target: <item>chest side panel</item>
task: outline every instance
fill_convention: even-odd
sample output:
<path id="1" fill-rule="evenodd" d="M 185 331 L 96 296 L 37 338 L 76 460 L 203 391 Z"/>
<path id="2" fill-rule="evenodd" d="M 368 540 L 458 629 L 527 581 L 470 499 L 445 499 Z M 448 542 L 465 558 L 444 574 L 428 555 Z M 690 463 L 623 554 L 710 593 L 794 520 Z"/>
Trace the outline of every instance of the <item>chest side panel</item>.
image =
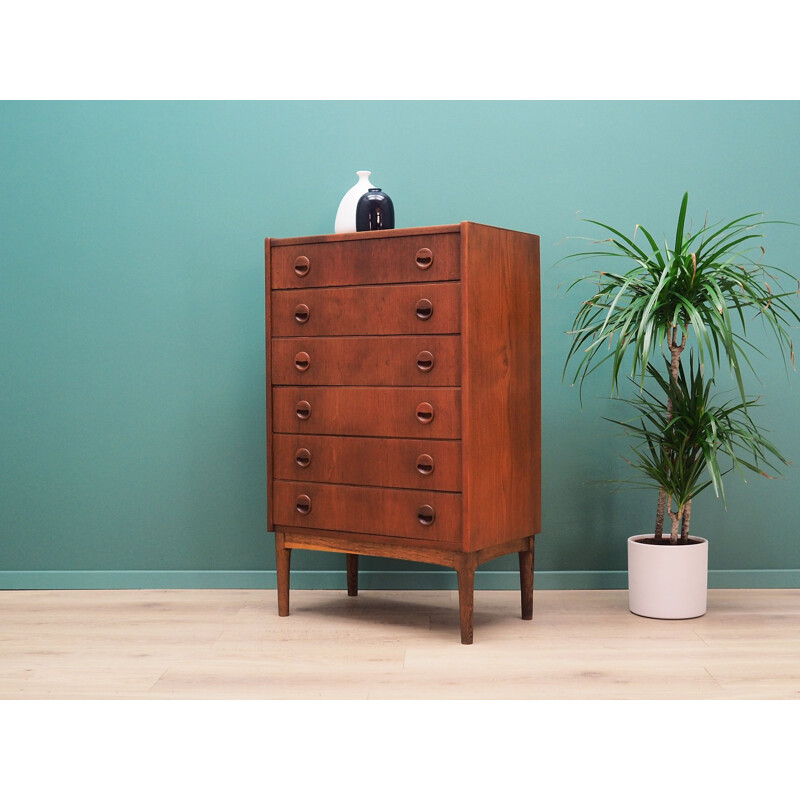
<path id="1" fill-rule="evenodd" d="M 465 547 L 473 550 L 528 536 L 541 530 L 540 449 L 541 426 L 540 371 L 539 237 L 464 222 L 463 243 L 462 311 L 464 352 L 462 371 L 463 484 L 465 512 Z"/>

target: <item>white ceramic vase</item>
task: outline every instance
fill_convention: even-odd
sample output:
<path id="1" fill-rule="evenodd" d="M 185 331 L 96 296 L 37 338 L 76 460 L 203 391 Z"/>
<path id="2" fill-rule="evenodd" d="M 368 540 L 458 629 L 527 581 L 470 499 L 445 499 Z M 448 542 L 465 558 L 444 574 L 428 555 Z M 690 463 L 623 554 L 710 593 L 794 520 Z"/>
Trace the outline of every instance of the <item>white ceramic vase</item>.
<path id="1" fill-rule="evenodd" d="M 371 188 L 375 188 L 369 180 L 370 171 L 357 171 L 358 179 L 357 183 L 346 192 L 339 205 L 336 216 L 334 229 L 336 233 L 345 233 L 356 232 L 356 206 L 360 197 Z"/>
<path id="2" fill-rule="evenodd" d="M 628 538 L 628 574 L 630 611 L 640 616 L 662 619 L 687 619 L 701 616 L 707 612 L 708 541 L 699 537 L 691 536 L 698 543 L 689 545 L 655 545 L 642 542 L 646 537 L 641 535 Z"/>

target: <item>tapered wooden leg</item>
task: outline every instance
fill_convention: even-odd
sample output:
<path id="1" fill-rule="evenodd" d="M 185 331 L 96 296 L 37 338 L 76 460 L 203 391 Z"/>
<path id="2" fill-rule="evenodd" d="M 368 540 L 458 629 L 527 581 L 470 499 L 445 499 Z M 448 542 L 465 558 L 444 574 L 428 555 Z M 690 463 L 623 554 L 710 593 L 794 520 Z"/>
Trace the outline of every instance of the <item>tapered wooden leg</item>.
<path id="1" fill-rule="evenodd" d="M 276 562 L 278 605 L 278 610 L 279 616 L 289 616 L 289 611 L 290 567 L 291 549 L 286 547 L 284 543 L 284 535 L 280 533 L 275 533 L 276 553 Z"/>
<path id="2" fill-rule="evenodd" d="M 459 556 L 456 562 L 458 584 L 461 640 L 461 644 L 473 644 L 474 578 L 476 563 L 475 554 L 466 553 Z"/>
<path id="3" fill-rule="evenodd" d="M 347 564 L 347 586 L 348 596 L 358 596 L 358 562 L 359 558 L 357 554 L 350 554 L 346 554 Z"/>
<path id="4" fill-rule="evenodd" d="M 519 552 L 520 585 L 521 587 L 521 615 L 523 620 L 531 620 L 533 617 L 533 576 L 534 554 L 534 537 L 530 537 L 530 549 Z"/>

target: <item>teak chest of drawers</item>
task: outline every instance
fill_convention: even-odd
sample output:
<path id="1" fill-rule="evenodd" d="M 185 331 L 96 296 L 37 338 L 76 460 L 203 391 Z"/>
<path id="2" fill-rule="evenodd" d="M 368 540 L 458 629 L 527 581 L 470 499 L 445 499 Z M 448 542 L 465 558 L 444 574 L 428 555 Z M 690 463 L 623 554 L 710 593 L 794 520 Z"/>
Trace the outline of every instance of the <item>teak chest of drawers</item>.
<path id="1" fill-rule="evenodd" d="M 357 595 L 358 555 L 376 555 L 450 566 L 457 570 L 462 643 L 472 643 L 474 572 L 479 563 L 507 554 L 519 552 L 523 619 L 532 619 L 534 535 L 540 531 L 540 339 L 539 238 L 533 235 L 467 222 L 456 225 L 360 233 L 266 240 L 266 302 L 268 529 L 275 530 L 279 615 L 289 614 L 289 567 L 292 548 L 346 552 L 348 594 Z"/>

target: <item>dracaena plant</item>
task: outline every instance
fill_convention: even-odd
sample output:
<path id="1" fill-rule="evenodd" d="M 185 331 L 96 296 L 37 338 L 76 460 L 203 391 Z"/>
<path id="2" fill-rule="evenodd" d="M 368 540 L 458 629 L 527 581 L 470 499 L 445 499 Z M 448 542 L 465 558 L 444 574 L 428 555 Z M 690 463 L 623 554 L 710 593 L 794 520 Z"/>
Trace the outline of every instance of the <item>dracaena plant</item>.
<path id="1" fill-rule="evenodd" d="M 643 387 L 652 358 L 658 351 L 668 355 L 664 376 L 671 384 L 679 381 L 681 357 L 687 347 L 697 352 L 698 366 L 703 366 L 711 380 L 720 366 L 727 365 L 737 384 L 745 416 L 748 410 L 741 365 L 753 370 L 750 355 L 760 352 L 748 338 L 748 324 L 758 319 L 772 335 L 783 360 L 795 363 L 790 329 L 800 318 L 794 308 L 800 284 L 788 271 L 763 263 L 765 226 L 782 223 L 765 220 L 762 213 L 747 214 L 730 221 L 709 224 L 707 218 L 695 233 L 687 222 L 688 192 L 682 198 L 673 241 L 660 245 L 646 228 L 638 224 L 630 238 L 605 222 L 586 220 L 604 232 L 605 238 L 593 242 L 592 249 L 570 255 L 566 258 L 602 260 L 603 268 L 572 283 L 568 291 L 587 282 L 595 284 L 591 295 L 580 307 L 569 332 L 573 338 L 564 367 L 565 378 L 571 363 L 575 367 L 573 381 L 581 387 L 586 377 L 610 361 L 612 395 L 618 393 L 620 376 L 627 371 Z M 654 534 L 659 539 L 663 534 L 665 512 L 676 513 L 677 509 L 667 507 L 667 492 L 662 485 L 659 491 Z M 670 424 L 674 393 L 664 394 L 664 424 Z M 691 511 L 691 496 L 682 507 L 681 516 L 688 518 Z M 792 286 L 782 288 L 787 279 Z"/>
<path id="2" fill-rule="evenodd" d="M 653 487 L 665 493 L 667 512 L 671 520 L 670 544 L 689 541 L 691 501 L 704 490 L 712 486 L 717 497 L 725 501 L 723 476 L 735 469 L 745 478 L 747 470 L 771 478 L 765 468 L 778 472 L 777 462 L 789 463 L 765 436 L 763 429 L 754 422 L 749 412 L 758 405 L 756 400 L 746 399 L 723 402 L 712 395 L 714 378 L 704 379 L 702 368 L 690 357 L 688 376 L 681 363 L 677 380 L 670 380 L 668 369 L 662 375 L 651 362 L 646 370 L 658 393 L 647 388 L 622 401 L 636 412 L 632 420 L 609 420 L 623 427 L 633 441 L 633 457 L 627 462 L 642 474 L 640 480 L 629 480 L 628 483 Z"/>

